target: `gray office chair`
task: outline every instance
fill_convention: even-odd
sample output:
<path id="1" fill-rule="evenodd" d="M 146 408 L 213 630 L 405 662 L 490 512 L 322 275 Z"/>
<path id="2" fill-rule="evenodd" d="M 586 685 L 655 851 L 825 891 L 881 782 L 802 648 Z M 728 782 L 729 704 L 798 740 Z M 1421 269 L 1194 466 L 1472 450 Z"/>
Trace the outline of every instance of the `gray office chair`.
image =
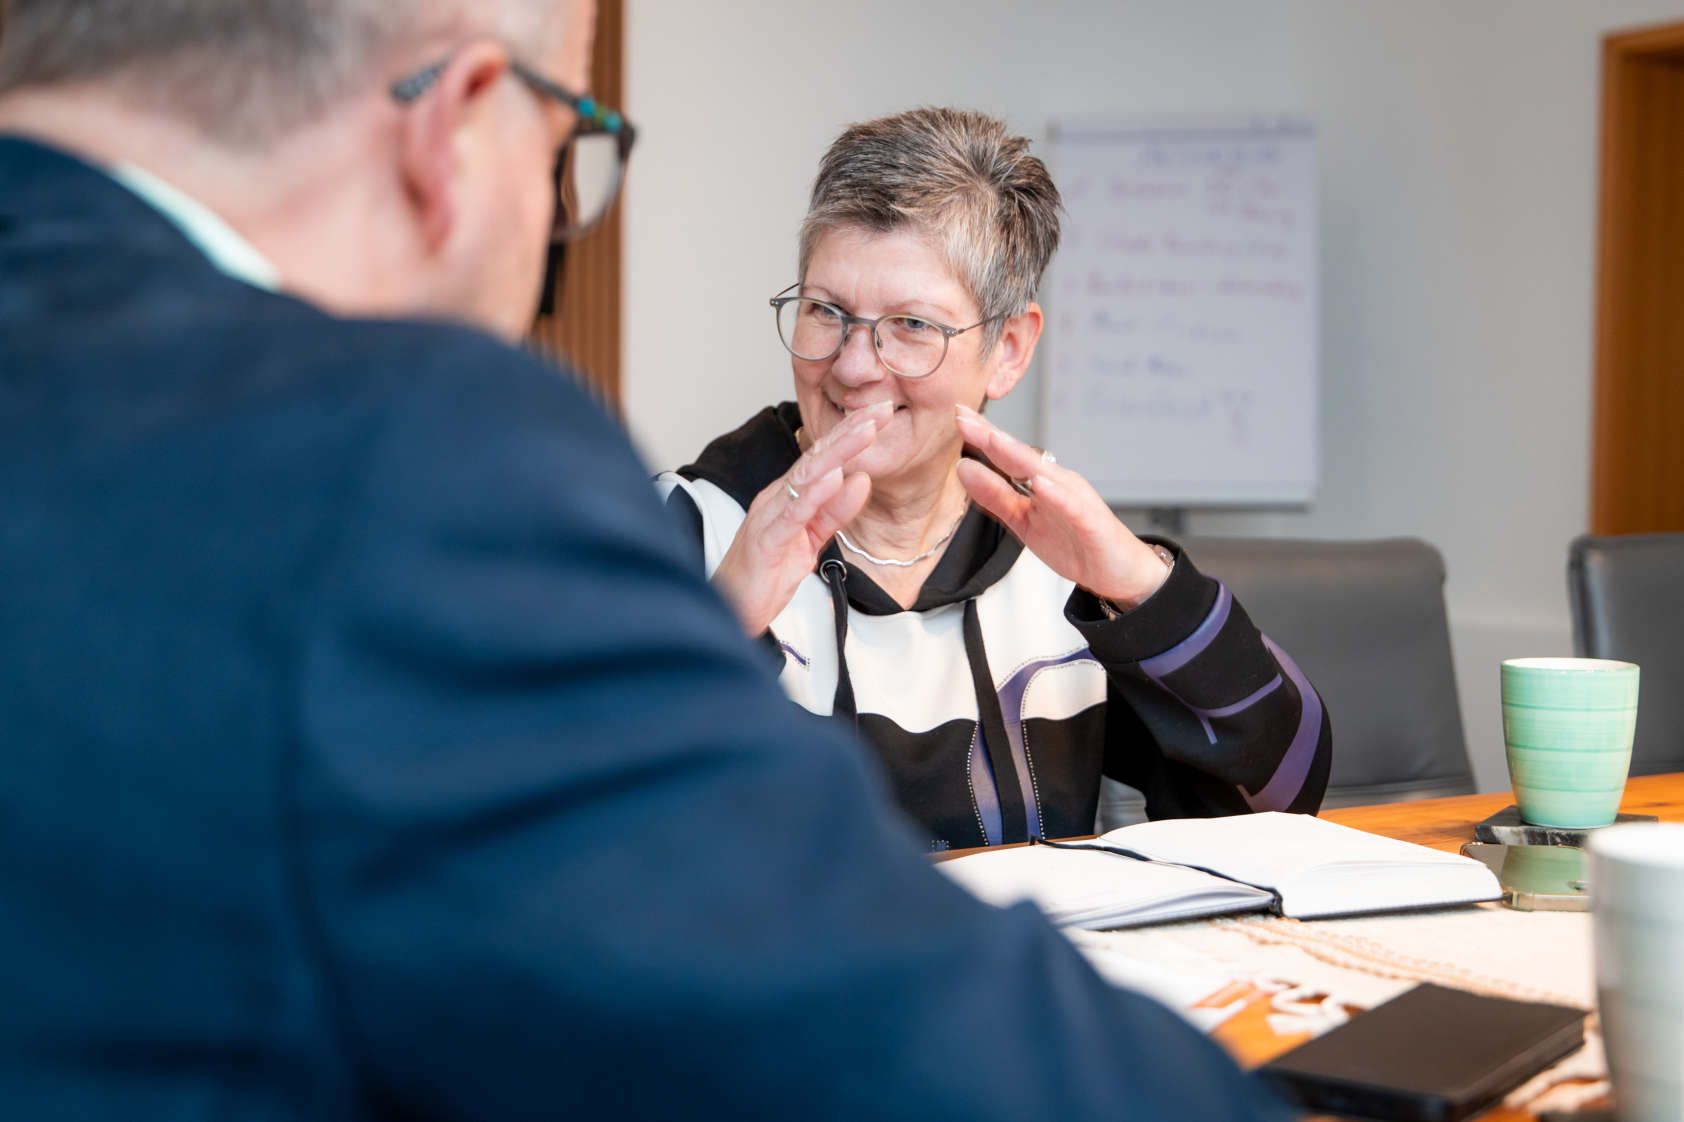
<path id="1" fill-rule="evenodd" d="M 1619 659 L 1637 663 L 1641 668 L 1638 713 L 1630 774 L 1639 775 L 1684 770 L 1684 691 L 1678 687 L 1684 678 L 1684 533 L 1580 537 L 1569 547 L 1568 580 L 1575 649 L 1581 656 Z"/>
<path id="2" fill-rule="evenodd" d="M 1438 551 L 1421 540 L 1330 541 L 1191 537 L 1183 545 L 1200 570 L 1225 582 L 1256 624 L 1291 655 L 1316 686 L 1329 710 L 1333 736 L 1333 760 L 1325 806 L 1331 807 L 1471 793 L 1475 788 L 1463 731 L 1443 595 L 1445 569 Z M 1139 795 L 1108 780 L 1101 798 L 1100 824 L 1108 828 L 1144 817 Z"/>

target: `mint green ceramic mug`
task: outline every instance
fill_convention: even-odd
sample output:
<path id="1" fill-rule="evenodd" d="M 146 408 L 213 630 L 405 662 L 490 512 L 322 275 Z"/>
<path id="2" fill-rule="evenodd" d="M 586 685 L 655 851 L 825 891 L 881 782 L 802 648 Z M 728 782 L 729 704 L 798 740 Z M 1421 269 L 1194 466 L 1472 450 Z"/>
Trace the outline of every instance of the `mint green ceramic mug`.
<path id="1" fill-rule="evenodd" d="M 1584 828 L 1608 825 L 1615 820 L 1628 773 L 1638 699 L 1639 669 L 1636 664 L 1612 660 L 1569 658 L 1522 658 L 1505 660 L 1501 667 L 1501 693 L 1506 756 L 1520 817 L 1529 823 L 1558 827 Z"/>

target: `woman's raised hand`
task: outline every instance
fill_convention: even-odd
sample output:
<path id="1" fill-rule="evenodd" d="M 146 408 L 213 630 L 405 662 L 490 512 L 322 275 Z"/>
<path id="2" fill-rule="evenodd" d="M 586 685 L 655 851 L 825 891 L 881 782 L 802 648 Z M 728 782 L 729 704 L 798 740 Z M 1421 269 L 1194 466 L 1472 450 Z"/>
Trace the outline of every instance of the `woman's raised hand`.
<path id="1" fill-rule="evenodd" d="M 750 635 L 760 635 L 791 600 L 802 579 L 813 571 L 818 555 L 839 528 L 856 518 L 870 493 L 870 478 L 863 473 L 844 474 L 844 465 L 870 446 L 894 412 L 891 403 L 884 402 L 853 413 L 800 456 L 787 473 L 761 491 L 750 505 L 744 521 L 712 578 Z"/>
<path id="2" fill-rule="evenodd" d="M 1082 475 L 1058 465 L 1048 455 L 1000 430 L 975 411 L 961 405 L 957 406 L 957 428 L 965 443 L 982 452 L 998 471 L 970 458 L 959 461 L 958 478 L 972 498 L 1006 527 L 1052 570 L 1096 595 L 1127 609 L 1143 601 L 1164 584 L 1169 570 L 1155 551 L 1126 528 Z M 1022 491 L 1011 480 L 1027 485 Z"/>

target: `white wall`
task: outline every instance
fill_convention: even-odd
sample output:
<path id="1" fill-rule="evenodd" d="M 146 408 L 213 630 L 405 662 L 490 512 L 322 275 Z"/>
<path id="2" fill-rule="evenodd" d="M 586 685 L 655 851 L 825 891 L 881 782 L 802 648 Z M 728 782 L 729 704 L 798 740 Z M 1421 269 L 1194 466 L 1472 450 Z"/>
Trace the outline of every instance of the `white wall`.
<path id="1" fill-rule="evenodd" d="M 1512 653 L 1565 652 L 1570 642 L 1563 581 L 1566 543 L 1587 524 L 1599 40 L 1604 31 L 1684 17 L 1684 0 L 1057 0 L 862 0 L 848 5 L 795 0 L 629 0 L 627 109 L 643 130 L 627 194 L 626 407 L 633 431 L 653 465 L 676 466 L 760 406 L 788 396 L 789 374 L 765 300 L 794 279 L 794 238 L 819 153 L 845 123 L 919 104 L 961 104 L 995 113 L 1032 138 L 1063 113 L 1303 111 L 1319 124 L 1323 242 L 1323 484 L 1314 505 L 1303 511 L 1193 514 L 1191 531 L 1347 537 L 1419 534 L 1443 550 L 1467 733 L 1481 789 L 1506 787 L 1496 698 L 1497 660 Z M 1033 389 L 1027 386 L 997 414 L 1002 423 L 1034 436 Z"/>

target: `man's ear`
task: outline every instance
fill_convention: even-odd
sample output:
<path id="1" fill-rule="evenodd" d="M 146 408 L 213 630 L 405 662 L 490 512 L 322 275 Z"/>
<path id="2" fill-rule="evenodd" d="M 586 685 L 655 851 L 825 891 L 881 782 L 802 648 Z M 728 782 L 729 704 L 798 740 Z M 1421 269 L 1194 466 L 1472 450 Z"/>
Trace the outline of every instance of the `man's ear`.
<path id="1" fill-rule="evenodd" d="M 488 95 L 509 69 L 507 50 L 493 42 L 480 42 L 463 47 L 452 56 L 437 79 L 418 100 L 406 108 L 399 140 L 400 172 L 405 193 L 415 213 L 427 251 L 438 251 L 455 229 L 459 205 L 458 178 L 467 157 L 462 143 L 464 129 L 488 108 Z"/>
<path id="2" fill-rule="evenodd" d="M 1027 371 L 1044 326 L 1044 316 L 1037 303 L 1030 302 L 1021 314 L 1007 318 L 1004 323 L 1001 336 L 997 344 L 996 365 L 987 385 L 986 394 L 989 399 L 1000 399 L 1013 389 Z"/>

